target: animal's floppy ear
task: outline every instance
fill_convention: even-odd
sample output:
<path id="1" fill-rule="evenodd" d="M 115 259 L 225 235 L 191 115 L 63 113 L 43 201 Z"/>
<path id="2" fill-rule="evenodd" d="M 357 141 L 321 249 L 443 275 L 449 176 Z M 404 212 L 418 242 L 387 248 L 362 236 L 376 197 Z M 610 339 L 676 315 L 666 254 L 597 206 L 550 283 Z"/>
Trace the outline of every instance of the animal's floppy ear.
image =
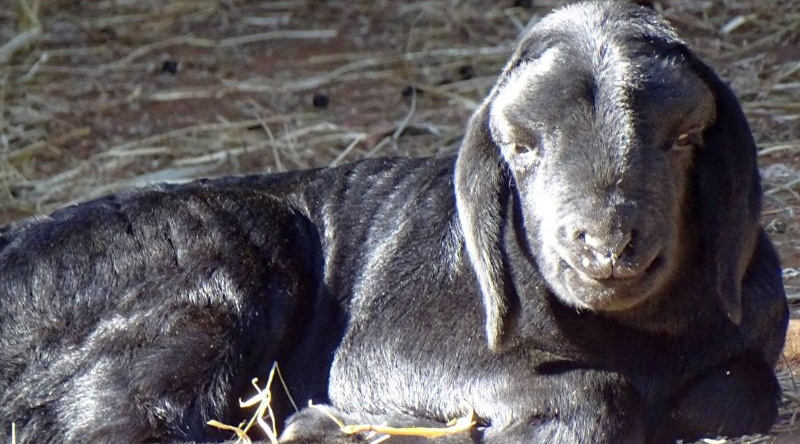
<path id="1" fill-rule="evenodd" d="M 477 276 L 482 294 L 486 318 L 485 328 L 489 347 L 495 350 L 500 346 L 505 329 L 505 322 L 509 307 L 508 301 L 505 291 L 505 274 L 502 253 L 500 247 L 503 219 L 502 210 L 503 195 L 508 192 L 503 186 L 507 181 L 500 152 L 493 142 L 490 131 L 489 112 L 490 99 L 485 101 L 472 117 L 468 125 L 468 129 L 458 155 L 455 168 L 455 190 L 457 211 L 465 241 L 468 256 Z"/>
<path id="2" fill-rule="evenodd" d="M 716 100 L 716 120 L 704 133 L 704 146 L 699 149 L 695 160 L 696 214 L 700 223 L 704 262 L 711 269 L 709 285 L 717 292 L 721 308 L 736 325 L 741 321 L 741 283 L 753 252 L 758 235 L 759 226 L 761 190 L 757 162 L 756 147 L 749 126 L 737 99 L 729 87 L 718 78 L 711 69 L 687 51 L 694 70 L 710 88 Z"/>

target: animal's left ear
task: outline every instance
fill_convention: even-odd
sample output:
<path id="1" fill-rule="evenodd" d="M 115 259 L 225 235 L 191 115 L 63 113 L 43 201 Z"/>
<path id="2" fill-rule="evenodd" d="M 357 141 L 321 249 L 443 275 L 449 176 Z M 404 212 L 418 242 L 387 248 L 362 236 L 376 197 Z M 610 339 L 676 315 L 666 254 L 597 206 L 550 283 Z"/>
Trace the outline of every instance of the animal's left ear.
<path id="1" fill-rule="evenodd" d="M 699 218 L 705 263 L 711 270 L 709 283 L 718 295 L 721 308 L 734 323 L 738 324 L 741 320 L 741 282 L 751 258 L 758 235 L 759 227 L 761 189 L 757 161 L 756 147 L 749 126 L 738 101 L 731 89 L 717 77 L 712 70 L 687 50 L 694 70 L 710 88 L 716 100 L 716 121 L 705 131 L 704 146 L 699 149 L 695 160 L 696 214 Z"/>
<path id="2" fill-rule="evenodd" d="M 490 100 L 486 100 L 469 121 L 468 129 L 458 155 L 455 168 L 455 185 L 456 205 L 469 259 L 478 279 L 482 294 L 486 318 L 485 328 L 489 347 L 494 350 L 500 346 L 505 329 L 505 321 L 510 307 L 505 292 L 505 274 L 502 254 L 500 249 L 501 233 L 503 223 L 502 210 L 504 176 L 501 156 L 491 137 L 489 122 L 489 106 Z"/>

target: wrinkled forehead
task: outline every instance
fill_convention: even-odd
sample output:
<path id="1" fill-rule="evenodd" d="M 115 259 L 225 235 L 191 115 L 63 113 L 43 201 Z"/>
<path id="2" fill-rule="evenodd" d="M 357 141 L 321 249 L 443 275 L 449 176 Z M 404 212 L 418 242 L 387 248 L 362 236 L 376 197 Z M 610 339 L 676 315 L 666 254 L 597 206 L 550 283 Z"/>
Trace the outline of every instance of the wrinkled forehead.
<path id="1" fill-rule="evenodd" d="M 506 70 L 507 78 L 526 74 L 530 80 L 548 73 L 553 77 L 571 78 L 580 77 L 585 81 L 604 82 L 630 88 L 635 87 L 653 76 L 668 75 L 675 70 L 684 57 L 679 50 L 683 43 L 677 36 L 671 26 L 650 9 L 622 3 L 594 2 L 574 4 L 557 10 L 538 22 L 525 33 Z"/>
<path id="2" fill-rule="evenodd" d="M 614 52 L 619 45 L 632 44 L 638 41 L 657 43 L 664 46 L 675 46 L 684 44 L 670 24 L 653 10 L 625 2 L 598 2 L 578 3 L 557 9 L 528 28 L 520 40 L 517 55 L 529 51 L 530 46 L 542 41 L 550 43 L 563 42 L 582 50 L 601 49 Z M 598 62 L 604 54 L 598 53 L 593 61 Z"/>
<path id="3" fill-rule="evenodd" d="M 541 125 L 566 124 L 577 116 L 612 122 L 618 139 L 629 139 L 638 123 L 665 118 L 665 114 L 679 116 L 692 113 L 694 109 L 710 106 L 711 94 L 704 81 L 691 69 L 687 51 L 670 26 L 652 11 L 644 8 L 598 3 L 575 5 L 561 9 L 545 18 L 530 29 L 522 40 L 497 87 L 492 105 L 494 115 L 503 115 L 513 126 L 515 117 Z M 624 8 L 622 14 L 609 8 Z"/>
<path id="4" fill-rule="evenodd" d="M 542 28 L 553 27 L 559 27 L 563 29 L 569 27 L 607 28 L 622 27 L 633 33 L 646 34 L 657 34 L 675 41 L 681 40 L 670 24 L 658 13 L 654 9 L 637 5 L 630 1 L 608 1 L 591 1 L 579 2 L 556 9 L 546 16 L 546 20 L 541 20 L 533 26 Z"/>

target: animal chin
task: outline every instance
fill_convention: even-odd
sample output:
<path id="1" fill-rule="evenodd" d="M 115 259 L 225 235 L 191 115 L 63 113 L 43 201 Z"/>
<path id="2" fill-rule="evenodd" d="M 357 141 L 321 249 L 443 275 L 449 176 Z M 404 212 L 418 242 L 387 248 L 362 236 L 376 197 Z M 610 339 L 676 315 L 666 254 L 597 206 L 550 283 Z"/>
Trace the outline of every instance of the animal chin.
<path id="1" fill-rule="evenodd" d="M 643 302 L 656 292 L 663 280 L 666 269 L 666 262 L 662 255 L 656 254 L 647 264 L 642 271 L 632 276 L 603 278 L 592 277 L 562 257 L 558 258 L 558 263 L 549 279 L 550 283 L 559 299 L 570 305 L 596 312 L 627 310 Z"/>

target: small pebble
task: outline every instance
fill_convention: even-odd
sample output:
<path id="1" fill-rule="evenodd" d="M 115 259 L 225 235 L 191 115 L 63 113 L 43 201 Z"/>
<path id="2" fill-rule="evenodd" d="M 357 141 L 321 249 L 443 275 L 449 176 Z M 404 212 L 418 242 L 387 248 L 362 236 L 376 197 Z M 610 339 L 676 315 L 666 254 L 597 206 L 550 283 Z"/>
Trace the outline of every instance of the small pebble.
<path id="1" fill-rule="evenodd" d="M 318 93 L 314 95 L 312 103 L 315 108 L 324 109 L 329 105 L 330 100 L 329 96 L 323 93 Z"/>
<path id="2" fill-rule="evenodd" d="M 107 39 L 112 40 L 116 39 L 117 35 L 115 30 L 112 28 L 108 27 L 104 27 L 99 30 L 99 33 L 103 34 Z"/>
<path id="3" fill-rule="evenodd" d="M 475 71 L 473 66 L 471 65 L 464 65 L 460 67 L 459 67 L 458 71 L 459 77 L 463 80 L 467 80 L 473 78 L 475 75 Z"/>
<path id="4" fill-rule="evenodd" d="M 411 97 L 414 92 L 417 96 L 422 95 L 424 91 L 421 90 L 410 85 L 408 85 L 401 91 L 401 95 L 404 97 Z"/>
<path id="5" fill-rule="evenodd" d="M 162 64 L 162 71 L 173 75 L 177 74 L 180 64 L 178 61 L 172 60 L 165 60 Z"/>

